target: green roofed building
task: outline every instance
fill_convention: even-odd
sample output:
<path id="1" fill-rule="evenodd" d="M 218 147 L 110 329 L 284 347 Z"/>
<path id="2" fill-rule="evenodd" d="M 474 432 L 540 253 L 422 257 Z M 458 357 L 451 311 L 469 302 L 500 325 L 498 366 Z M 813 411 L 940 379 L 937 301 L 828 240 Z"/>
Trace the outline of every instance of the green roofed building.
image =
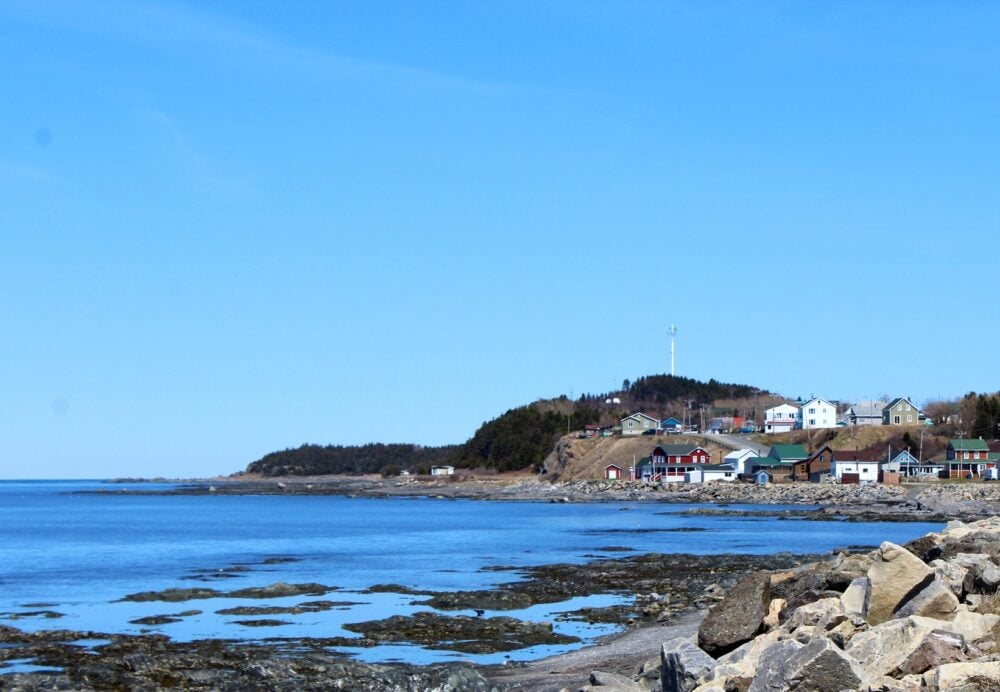
<path id="1" fill-rule="evenodd" d="M 990 451 L 986 442 L 981 439 L 951 439 L 947 448 L 947 457 L 948 475 L 953 478 L 981 478 L 983 471 L 989 468 L 996 468 L 997 462 L 990 458 Z"/>
<path id="2" fill-rule="evenodd" d="M 772 447 L 768 456 L 783 462 L 792 462 L 805 460 L 810 456 L 804 446 L 799 444 L 779 444 Z"/>

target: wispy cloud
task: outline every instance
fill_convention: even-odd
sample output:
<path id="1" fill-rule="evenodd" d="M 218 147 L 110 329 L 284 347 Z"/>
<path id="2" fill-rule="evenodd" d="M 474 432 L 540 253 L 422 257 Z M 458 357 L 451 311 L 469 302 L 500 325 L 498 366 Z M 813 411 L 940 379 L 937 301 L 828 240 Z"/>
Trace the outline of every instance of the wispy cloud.
<path id="1" fill-rule="evenodd" d="M 0 16 L 68 32 L 105 36 L 148 44 L 152 43 L 197 45 L 225 55 L 235 55 L 312 78 L 377 79 L 382 83 L 436 89 L 493 92 L 505 89 L 500 85 L 419 67 L 393 64 L 343 55 L 331 50 L 300 45 L 255 26 L 240 22 L 228 17 L 183 4 L 149 2 L 145 0 L 123 0 L 112 2 L 97 0 L 9 0 L 0 4 Z"/>
<path id="2" fill-rule="evenodd" d="M 159 109 L 148 107 L 138 107 L 135 115 L 153 126 L 165 148 L 202 188 L 212 193 L 241 194 L 249 190 L 250 186 L 245 179 L 239 176 L 221 171 L 219 164 L 204 154 L 202 150 L 195 146 L 177 118 Z"/>

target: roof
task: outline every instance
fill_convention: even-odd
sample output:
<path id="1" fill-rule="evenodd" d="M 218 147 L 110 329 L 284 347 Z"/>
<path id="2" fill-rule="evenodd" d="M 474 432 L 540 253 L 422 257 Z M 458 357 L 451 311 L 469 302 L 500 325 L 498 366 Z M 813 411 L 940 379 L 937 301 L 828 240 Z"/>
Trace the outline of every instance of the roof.
<path id="1" fill-rule="evenodd" d="M 770 457 L 785 461 L 796 460 L 802 460 L 806 459 L 810 456 L 803 445 L 799 444 L 779 444 L 772 447 L 769 454 Z"/>
<path id="2" fill-rule="evenodd" d="M 882 462 L 878 460 L 868 459 L 835 459 L 832 463 L 836 465 L 853 464 L 881 464 Z"/>
<path id="3" fill-rule="evenodd" d="M 858 417 L 869 417 L 880 418 L 883 410 L 886 406 L 886 402 L 882 401 L 859 401 L 850 408 L 849 412 Z"/>
<path id="4" fill-rule="evenodd" d="M 665 418 L 661 422 L 663 426 L 677 426 L 682 425 L 681 421 L 673 417 Z"/>
<path id="5" fill-rule="evenodd" d="M 908 403 L 912 408 L 917 409 L 913 402 L 906 397 L 897 397 L 888 403 L 883 410 L 895 408 L 899 403 L 904 402 Z"/>
<path id="6" fill-rule="evenodd" d="M 726 459 L 734 458 L 733 459 L 747 458 L 751 457 L 756 456 L 756 453 L 752 450 L 748 448 L 742 448 L 730 452 L 723 457 Z"/>
<path id="7" fill-rule="evenodd" d="M 957 451 L 989 451 L 987 443 L 981 439 L 951 439 L 948 446 Z"/>
<path id="8" fill-rule="evenodd" d="M 620 420 L 623 421 L 633 418 L 641 417 L 645 418 L 654 422 L 658 425 L 660 420 L 642 412 L 637 412 L 625 417 Z"/>
<path id="9" fill-rule="evenodd" d="M 794 409 L 801 408 L 798 404 L 787 402 L 785 402 L 765 409 L 765 411 L 768 411 L 784 407 L 790 407 Z"/>
<path id="10" fill-rule="evenodd" d="M 690 454 L 699 449 L 706 450 L 698 445 L 694 444 L 663 444 L 658 446 L 653 450 L 660 449 L 668 456 L 685 456 Z"/>
<path id="11" fill-rule="evenodd" d="M 781 462 L 780 460 L 769 457 L 757 457 L 748 459 L 746 463 L 752 468 L 753 466 L 762 467 L 791 467 L 791 464 Z"/>
<path id="12" fill-rule="evenodd" d="M 836 405 L 829 401 L 821 397 L 813 397 L 801 405 L 803 408 L 809 404 L 815 402 L 822 402 L 836 409 Z"/>
<path id="13" fill-rule="evenodd" d="M 702 471 L 732 472 L 736 470 L 733 465 L 727 464 L 720 464 L 716 465 L 703 465 L 699 467 Z"/>

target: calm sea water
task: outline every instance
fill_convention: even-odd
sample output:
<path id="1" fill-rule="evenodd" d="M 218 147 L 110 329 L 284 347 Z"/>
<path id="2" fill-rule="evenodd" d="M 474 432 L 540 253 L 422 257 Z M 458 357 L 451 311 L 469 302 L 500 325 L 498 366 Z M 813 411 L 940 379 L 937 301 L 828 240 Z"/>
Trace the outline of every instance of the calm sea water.
<path id="1" fill-rule="evenodd" d="M 420 499 L 364 499 L 340 497 L 226 496 L 169 496 L 137 494 L 157 486 L 124 486 L 93 481 L 0 481 L 0 619 L 24 630 L 59 628 L 108 632 L 157 631 L 176 639 L 357 636 L 341 628 L 345 624 L 430 609 L 412 604 L 418 597 L 393 593 L 364 593 L 371 585 L 391 583 L 424 590 L 456 590 L 484 588 L 517 578 L 516 574 L 482 570 L 497 565 L 525 566 L 619 556 L 627 553 L 600 553 L 602 548 L 625 547 L 641 552 L 727 553 L 824 552 L 839 546 L 902 542 L 941 528 L 938 524 L 803 522 L 760 517 L 684 517 L 679 514 L 693 505 L 649 503 L 564 504 Z M 292 624 L 261 629 L 234 623 L 246 617 L 220 615 L 215 611 L 240 605 L 293 605 L 316 597 L 260 600 L 217 598 L 174 603 L 116 602 L 130 592 L 206 586 L 223 591 L 276 583 L 316 582 L 338 588 L 321 598 L 349 603 L 327 612 L 270 616 Z M 612 626 L 559 621 L 559 614 L 586 606 L 602 606 L 625 602 L 621 596 L 602 595 L 499 614 L 533 620 L 555 621 L 556 630 L 588 640 L 616 631 Z M 477 656 L 405 646 L 343 649 L 367 661 L 403 660 L 419 663 L 460 659 L 488 663 L 503 660 L 504 654 Z M 139 617 L 177 613 L 195 609 L 203 612 L 152 628 L 128 623 Z M 513 660 L 528 660 L 573 647 L 535 647 L 508 654 Z M 236 577 L 198 582 L 197 575 L 237 566 Z M 29 612 L 52 610 L 65 616 L 54 620 Z M 672 531 L 683 528 L 701 528 L 697 532 Z M 271 558 L 295 558 L 277 564 Z"/>

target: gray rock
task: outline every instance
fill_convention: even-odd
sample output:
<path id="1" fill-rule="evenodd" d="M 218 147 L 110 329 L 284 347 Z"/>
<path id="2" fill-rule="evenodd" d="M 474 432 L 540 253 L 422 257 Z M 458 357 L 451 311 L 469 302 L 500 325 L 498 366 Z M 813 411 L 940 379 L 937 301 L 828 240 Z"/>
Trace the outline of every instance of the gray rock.
<path id="1" fill-rule="evenodd" d="M 703 650 L 712 655 L 721 655 L 735 648 L 755 636 L 760 630 L 770 602 L 769 577 L 766 573 L 757 573 L 742 578 L 723 599 L 710 610 L 699 628 L 698 643 Z"/>
<path id="2" fill-rule="evenodd" d="M 589 678 L 591 687 L 599 688 L 609 690 L 616 690 L 622 692 L 644 692 L 643 686 L 637 683 L 630 678 L 622 675 L 605 671 L 592 671 Z"/>
<path id="3" fill-rule="evenodd" d="M 779 692 L 787 689 L 785 682 L 787 677 L 786 666 L 790 657 L 803 648 L 802 644 L 793 640 L 781 640 L 767 648 L 761 655 L 760 664 L 749 688 L 748 692 Z"/>
<path id="4" fill-rule="evenodd" d="M 698 686 L 698 681 L 710 673 L 717 665 L 716 660 L 685 638 L 676 638 L 664 643 L 661 648 L 661 688 L 663 692 L 689 692 Z"/>
<path id="5" fill-rule="evenodd" d="M 803 646 L 795 647 L 796 642 L 788 641 L 781 642 L 772 649 L 750 687 L 750 692 L 775 692 L 788 690 L 833 692 L 843 690 L 864 689 L 865 674 L 858 664 L 827 639 L 818 638 Z"/>

